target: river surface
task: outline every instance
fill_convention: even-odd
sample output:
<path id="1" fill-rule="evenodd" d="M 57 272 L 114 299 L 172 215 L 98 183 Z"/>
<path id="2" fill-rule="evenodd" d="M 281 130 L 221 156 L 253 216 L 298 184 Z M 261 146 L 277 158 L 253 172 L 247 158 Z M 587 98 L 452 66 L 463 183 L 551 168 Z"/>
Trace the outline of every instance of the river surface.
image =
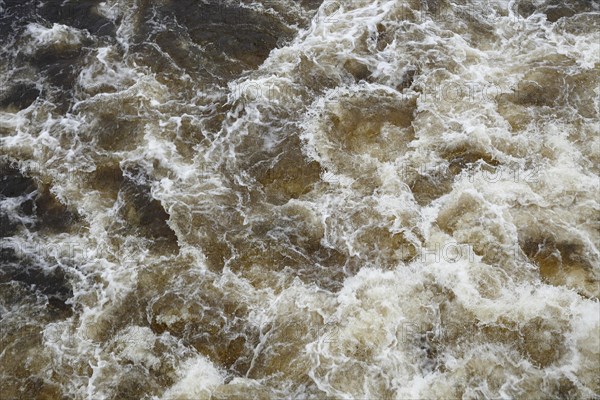
<path id="1" fill-rule="evenodd" d="M 600 2 L 585 0 L 204 0 L 45 0 L 0 0 L 0 399 L 177 400 L 224 399 L 600 399 Z"/>

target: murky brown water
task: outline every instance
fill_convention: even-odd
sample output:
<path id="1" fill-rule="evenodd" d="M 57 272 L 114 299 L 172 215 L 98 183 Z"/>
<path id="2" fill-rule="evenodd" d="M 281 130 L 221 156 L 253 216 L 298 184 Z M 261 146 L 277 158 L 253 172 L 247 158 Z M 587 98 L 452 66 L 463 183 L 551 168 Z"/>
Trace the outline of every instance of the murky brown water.
<path id="1" fill-rule="evenodd" d="M 395 1 L 195 1 L 191 0 L 29 1 L 0 0 L 0 370 L 2 399 L 485 399 L 600 399 L 600 206 L 598 202 L 600 149 L 600 4 L 596 1 L 413 0 Z"/>

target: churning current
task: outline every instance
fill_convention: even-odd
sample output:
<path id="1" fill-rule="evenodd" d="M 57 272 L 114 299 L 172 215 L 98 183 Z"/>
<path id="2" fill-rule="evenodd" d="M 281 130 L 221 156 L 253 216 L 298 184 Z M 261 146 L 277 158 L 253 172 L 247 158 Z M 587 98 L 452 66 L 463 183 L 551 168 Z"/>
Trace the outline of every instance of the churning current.
<path id="1" fill-rule="evenodd" d="M 295 399 L 404 400 L 415 399 L 600 399 L 600 2 L 593 0 L 0 0 L 0 399 L 154 400 Z"/>

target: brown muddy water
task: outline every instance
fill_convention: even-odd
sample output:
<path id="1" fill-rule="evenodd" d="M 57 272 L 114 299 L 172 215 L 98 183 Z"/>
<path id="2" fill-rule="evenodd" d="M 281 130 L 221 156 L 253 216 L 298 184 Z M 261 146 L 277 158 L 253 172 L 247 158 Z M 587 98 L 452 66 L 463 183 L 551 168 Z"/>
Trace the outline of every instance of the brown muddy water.
<path id="1" fill-rule="evenodd" d="M 165 399 L 600 399 L 600 168 L 600 3 L 587 0 L 263 0 L 107 0 L 0 0 L 0 399 Z"/>

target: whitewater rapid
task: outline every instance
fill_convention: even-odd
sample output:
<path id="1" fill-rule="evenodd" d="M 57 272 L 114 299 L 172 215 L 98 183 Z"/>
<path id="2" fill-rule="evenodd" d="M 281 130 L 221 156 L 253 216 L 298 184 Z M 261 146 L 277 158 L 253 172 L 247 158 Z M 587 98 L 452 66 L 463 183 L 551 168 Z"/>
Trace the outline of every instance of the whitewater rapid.
<path id="1" fill-rule="evenodd" d="M 600 2 L 583 0 L 286 0 L 196 1 L 192 0 L 26 1 L 0 0 L 0 327 L 1 399 L 400 399 L 600 399 L 600 169 Z"/>

